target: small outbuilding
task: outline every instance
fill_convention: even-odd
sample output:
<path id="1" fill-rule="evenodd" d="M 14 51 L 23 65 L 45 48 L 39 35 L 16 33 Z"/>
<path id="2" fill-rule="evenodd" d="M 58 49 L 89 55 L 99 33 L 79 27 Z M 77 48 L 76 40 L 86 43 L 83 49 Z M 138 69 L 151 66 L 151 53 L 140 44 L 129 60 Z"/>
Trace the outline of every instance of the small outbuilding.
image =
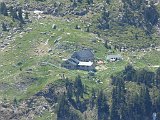
<path id="1" fill-rule="evenodd" d="M 123 59 L 121 55 L 108 55 L 106 59 L 107 59 L 107 61 L 113 62 L 118 61 Z"/>

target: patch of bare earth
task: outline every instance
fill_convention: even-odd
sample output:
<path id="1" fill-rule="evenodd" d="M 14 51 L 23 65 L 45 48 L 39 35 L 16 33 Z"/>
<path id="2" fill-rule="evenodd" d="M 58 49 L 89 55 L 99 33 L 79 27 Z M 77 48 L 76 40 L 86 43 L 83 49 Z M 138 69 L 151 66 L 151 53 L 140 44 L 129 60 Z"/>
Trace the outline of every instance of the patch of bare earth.
<path id="1" fill-rule="evenodd" d="M 98 65 L 97 67 L 96 65 L 96 70 L 101 71 L 103 71 L 107 69 L 108 68 L 104 65 Z"/>
<path id="2" fill-rule="evenodd" d="M 43 56 L 47 55 L 49 50 L 50 50 L 50 47 L 48 43 L 48 39 L 46 42 L 41 42 L 37 45 L 36 46 L 33 51 L 32 50 L 33 55 L 39 56 Z"/>

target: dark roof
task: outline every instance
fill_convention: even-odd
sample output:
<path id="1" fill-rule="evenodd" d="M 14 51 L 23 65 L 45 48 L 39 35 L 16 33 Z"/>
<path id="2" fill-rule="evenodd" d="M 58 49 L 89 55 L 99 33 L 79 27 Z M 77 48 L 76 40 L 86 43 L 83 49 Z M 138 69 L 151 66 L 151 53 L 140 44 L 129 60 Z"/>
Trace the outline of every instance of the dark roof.
<path id="1" fill-rule="evenodd" d="M 78 64 L 73 61 L 67 60 L 66 62 L 70 63 L 71 64 L 76 66 Z"/>
<path id="2" fill-rule="evenodd" d="M 90 49 L 83 49 L 85 50 L 81 50 L 76 52 L 72 55 L 73 58 L 78 56 L 79 57 L 81 58 L 94 57 L 94 55 Z"/>
<path id="3" fill-rule="evenodd" d="M 68 63 L 73 65 L 76 66 L 78 65 L 80 61 L 75 58 L 71 58 L 67 60 L 62 64 Z"/>
<path id="4" fill-rule="evenodd" d="M 79 64 L 80 61 L 75 58 L 71 58 L 67 60 L 73 62 L 75 62 L 73 63 Z"/>

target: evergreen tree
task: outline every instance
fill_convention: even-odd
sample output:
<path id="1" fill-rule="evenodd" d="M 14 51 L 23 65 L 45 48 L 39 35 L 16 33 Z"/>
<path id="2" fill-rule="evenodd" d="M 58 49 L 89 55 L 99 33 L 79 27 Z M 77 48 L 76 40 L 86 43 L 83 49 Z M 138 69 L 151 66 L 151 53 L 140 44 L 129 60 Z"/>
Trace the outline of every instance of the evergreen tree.
<path id="1" fill-rule="evenodd" d="M 29 13 L 27 12 L 25 12 L 25 19 L 29 19 Z"/>
<path id="2" fill-rule="evenodd" d="M 69 103 L 65 94 L 66 93 L 64 93 L 60 100 L 59 105 L 57 112 L 57 120 L 81 120 L 81 119 L 77 113 L 71 109 L 71 107 Z"/>
<path id="3" fill-rule="evenodd" d="M 4 15 L 4 16 L 8 16 L 7 8 L 5 3 L 3 2 L 1 2 L 0 5 L 0 13 Z"/>
<path id="4" fill-rule="evenodd" d="M 7 31 L 7 26 L 3 21 L 2 23 L 2 29 L 3 31 Z"/>
<path id="5" fill-rule="evenodd" d="M 77 2 L 82 3 L 84 1 L 82 0 L 77 0 Z"/>
<path id="6" fill-rule="evenodd" d="M 80 26 L 76 24 L 75 29 L 80 29 Z"/>
<path id="7" fill-rule="evenodd" d="M 159 94 L 156 100 L 155 107 L 155 111 L 160 113 L 160 96 Z"/>
<path id="8" fill-rule="evenodd" d="M 104 45 L 107 49 L 111 49 L 111 47 L 108 43 L 108 40 L 106 40 L 104 44 Z"/>
<path id="9" fill-rule="evenodd" d="M 107 103 L 107 99 L 102 90 L 101 90 L 98 96 L 97 100 L 98 114 L 98 120 L 108 120 L 109 114 L 109 105 Z"/>
<path id="10" fill-rule="evenodd" d="M 123 106 L 126 106 L 125 95 L 126 91 L 125 88 L 125 84 L 123 78 L 122 79 L 121 75 L 117 76 L 114 78 L 116 79 L 115 88 L 113 88 L 112 95 L 112 100 L 111 115 L 111 120 L 120 120 L 122 117 L 123 115 L 123 119 L 126 115 L 123 113 L 125 112 L 124 109 L 125 107 Z"/>
<path id="11" fill-rule="evenodd" d="M 72 5 L 75 9 L 77 6 L 77 4 L 76 0 L 73 0 L 73 3 Z"/>
<path id="12" fill-rule="evenodd" d="M 87 0 L 87 2 L 89 5 L 93 4 L 93 0 Z"/>
<path id="13" fill-rule="evenodd" d="M 19 27 L 22 31 L 23 30 L 23 26 L 22 22 L 19 22 Z"/>
<path id="14" fill-rule="evenodd" d="M 159 14 L 156 8 L 156 7 L 153 2 L 150 2 L 150 7 L 146 7 L 145 12 L 144 10 L 144 15 L 146 23 L 151 23 L 151 25 L 153 25 L 157 24 L 159 16 Z"/>
<path id="15" fill-rule="evenodd" d="M 154 72 L 149 71 L 145 69 L 141 69 L 143 70 L 137 71 L 137 82 L 139 83 L 143 83 L 148 86 L 149 86 L 153 85 L 155 76 Z"/>
<path id="16" fill-rule="evenodd" d="M 132 120 L 133 118 L 132 111 L 130 111 L 129 104 L 127 107 L 127 104 L 124 104 L 121 109 L 121 120 Z"/>
<path id="17" fill-rule="evenodd" d="M 145 112 L 145 116 L 149 117 L 147 118 L 150 119 L 151 119 L 152 115 L 152 103 L 151 99 L 148 88 L 146 86 L 144 96 Z"/>
<path id="18" fill-rule="evenodd" d="M 14 22 L 14 16 L 13 18 L 14 14 L 13 6 L 12 5 L 9 9 L 10 15 L 12 18 Z"/>
<path id="19" fill-rule="evenodd" d="M 22 13 L 22 8 L 20 8 L 22 7 L 18 8 L 18 18 L 21 23 L 24 23 L 23 16 L 22 15 L 23 11 Z"/>
<path id="20" fill-rule="evenodd" d="M 88 25 L 86 28 L 86 32 L 90 32 L 90 27 Z"/>
<path id="21" fill-rule="evenodd" d="M 13 103 L 15 108 L 18 107 L 18 102 L 16 98 L 14 98 Z"/>
<path id="22" fill-rule="evenodd" d="M 135 119 L 140 120 L 144 120 L 142 119 L 149 120 L 150 120 L 152 116 L 152 102 L 150 97 L 148 88 L 144 86 L 144 87 L 141 88 L 140 93 L 140 94 L 135 96 L 133 102 L 133 109 L 132 107 L 133 114 L 135 117 Z"/>
<path id="23" fill-rule="evenodd" d="M 66 100 L 66 95 L 64 94 L 61 99 L 59 103 L 59 107 L 57 113 L 57 120 L 68 120 L 69 114 L 69 105 L 67 99 Z"/>
<path id="24" fill-rule="evenodd" d="M 75 88 L 75 92 L 76 96 L 78 96 L 79 98 L 79 96 L 83 97 L 84 89 L 84 87 L 81 80 L 81 77 L 78 75 L 75 80 L 74 86 Z"/>
<path id="25" fill-rule="evenodd" d="M 109 4 L 110 6 L 111 0 L 105 0 L 107 4 Z"/>
<path id="26" fill-rule="evenodd" d="M 156 77 L 155 75 L 156 82 L 156 86 L 159 86 L 160 84 L 160 66 L 156 71 Z"/>
<path id="27" fill-rule="evenodd" d="M 124 76 L 124 80 L 131 81 L 135 81 L 136 79 L 135 75 L 136 77 L 136 71 L 133 67 L 132 65 L 127 65 L 125 68 L 124 73 L 123 71 Z"/>
<path id="28" fill-rule="evenodd" d="M 66 80 L 66 84 L 67 96 L 70 101 L 71 100 L 73 96 L 73 85 L 72 84 L 68 79 L 67 77 L 66 79 L 65 82 Z"/>
<path id="29" fill-rule="evenodd" d="M 92 94 L 90 100 L 90 107 L 92 110 L 95 105 L 96 93 L 94 89 L 92 89 Z"/>
<path id="30" fill-rule="evenodd" d="M 113 88 L 112 95 L 112 101 L 111 112 L 110 116 L 111 120 L 120 120 L 119 107 L 117 96 L 117 88 Z"/>
<path id="31" fill-rule="evenodd" d="M 14 8 L 12 13 L 13 15 L 12 14 L 13 19 L 18 19 L 17 10 L 18 9 Z"/>
<path id="32" fill-rule="evenodd" d="M 141 91 L 140 94 L 141 95 L 136 95 L 133 102 L 133 107 L 132 111 L 134 112 L 133 115 L 135 119 L 136 120 L 144 120 L 145 118 L 145 112 L 144 99 L 144 95 Z"/>
<path id="33" fill-rule="evenodd" d="M 120 120 L 120 116 L 116 107 L 113 103 L 112 105 L 111 112 L 111 120 Z"/>

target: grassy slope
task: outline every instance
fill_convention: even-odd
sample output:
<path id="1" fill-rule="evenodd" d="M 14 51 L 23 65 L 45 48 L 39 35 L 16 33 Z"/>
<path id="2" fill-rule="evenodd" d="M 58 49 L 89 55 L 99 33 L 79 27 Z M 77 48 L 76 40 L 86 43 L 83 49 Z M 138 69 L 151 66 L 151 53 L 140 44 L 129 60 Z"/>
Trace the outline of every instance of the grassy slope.
<path id="1" fill-rule="evenodd" d="M 115 0 L 111 1 L 110 5 L 105 4 L 103 1 L 104 0 L 94 0 L 94 4 L 90 6 L 91 11 L 85 16 L 76 17 L 78 18 L 78 20 L 84 21 L 84 25 L 82 26 L 86 26 L 91 23 L 90 30 L 91 31 L 98 32 L 102 34 L 102 36 L 107 36 L 107 39 L 111 41 L 114 44 L 122 46 L 126 45 L 127 46 L 137 48 L 149 47 L 152 44 L 158 45 L 160 44 L 159 37 L 156 33 L 156 31 L 153 32 L 155 33 L 151 35 L 152 39 L 151 40 L 149 36 L 146 36 L 145 32 L 142 29 L 127 25 L 125 26 L 120 26 L 117 22 L 118 17 L 121 13 L 119 12 L 121 8 L 122 10 L 122 4 L 119 0 Z M 98 21 L 97 19 L 99 19 L 102 13 L 102 9 L 105 5 L 106 9 L 110 12 L 110 29 L 105 31 L 97 29 Z M 71 4 L 70 0 L 65 1 L 63 0 L 59 0 L 58 2 L 55 0 L 47 0 L 44 2 L 39 2 L 39 4 L 45 4 L 49 6 L 56 2 L 58 3 L 59 2 L 63 3 L 63 5 L 67 5 L 66 6 Z M 83 4 L 78 3 L 76 10 L 82 10 L 86 8 L 86 6 L 89 7 L 86 2 L 81 3 Z M 31 3 L 31 5 L 35 5 L 35 0 L 29 0 L 29 3 Z M 71 18 L 75 18 L 75 16 L 70 14 L 65 17 Z M 63 9 L 62 7 L 62 11 L 66 11 L 69 9 L 64 7 Z M 20 0 L 23 5 L 24 1 L 25 0 Z M 157 6 L 158 10 L 160 7 L 158 6 Z M 138 39 L 137 40 L 135 36 L 137 36 Z M 79 24 L 78 22 L 77 24 Z"/>
<path id="2" fill-rule="evenodd" d="M 47 84 L 59 78 L 58 74 L 63 73 L 65 73 L 67 77 L 68 76 L 72 76 L 72 78 L 78 74 L 86 74 L 86 72 L 80 71 L 69 71 L 64 69 L 59 68 L 61 61 L 62 63 L 62 58 L 65 58 L 72 54 L 73 50 L 66 52 L 61 51 L 63 50 L 58 50 L 54 49 L 56 45 L 54 45 L 54 41 L 60 36 L 63 38 L 60 41 L 60 43 L 66 43 L 63 41 L 68 41 L 73 43 L 75 44 L 92 47 L 90 40 L 91 39 L 95 37 L 95 35 L 89 34 L 79 30 L 75 30 L 73 26 L 71 26 L 72 22 L 67 24 L 61 20 L 48 18 L 47 20 L 37 21 L 34 22 L 27 27 L 29 27 L 33 28 L 32 32 L 28 33 L 24 33 L 22 38 L 21 39 L 17 33 L 16 37 L 16 41 L 12 42 L 5 50 L 0 52 L 0 56 L 1 67 L 0 72 L 1 80 L 0 78 L 1 83 L 7 83 L 12 86 L 13 85 L 19 82 L 20 82 L 24 81 L 25 77 L 25 76 L 30 77 L 37 77 L 38 79 L 38 86 L 35 85 L 35 83 L 28 88 L 26 93 L 26 90 L 24 95 L 23 92 L 20 92 L 13 87 L 9 88 L 5 91 L 1 90 L 1 98 L 5 97 L 13 99 L 15 97 L 21 98 L 26 97 L 33 94 L 37 92 L 41 89 Z M 48 53 L 44 54 L 40 53 L 40 55 L 36 55 L 34 52 L 36 47 L 39 47 L 40 42 L 41 43 L 45 43 L 49 38 L 48 44 L 49 48 L 53 48 L 52 56 Z M 41 66 L 37 63 L 39 63 L 43 61 L 48 61 L 54 64 L 58 67 L 58 69 L 54 67 L 50 66 Z M 51 27 L 53 23 L 57 25 L 58 29 L 53 31 Z M 33 70 L 32 73 L 26 73 L 26 70 L 30 68 L 34 69 Z M 41 32 L 45 32 L 46 31 L 49 35 L 43 35 L 39 33 Z M 63 52 L 62 53 L 61 57 L 56 53 L 61 52 Z M 20 62 L 23 64 L 20 66 L 16 65 Z M 50 35 L 53 35 L 54 33 L 54 37 L 51 38 Z M 66 34 L 68 33 L 72 33 L 70 35 Z M 19 71 L 21 67 L 22 71 Z M 39 23 L 44 23 L 43 25 Z M 96 48 L 99 49 L 101 48 Z"/>
<path id="3" fill-rule="evenodd" d="M 53 18 L 49 16 L 47 18 L 38 21 L 34 21 L 26 27 L 33 28 L 32 32 L 24 33 L 22 35 L 16 34 L 16 40 L 9 45 L 4 51 L 0 51 L 0 61 L 1 65 L 0 74 L 0 82 L 6 83 L 12 86 L 0 91 L 1 95 L 1 99 L 5 98 L 12 99 L 16 98 L 21 99 L 27 98 L 45 87 L 49 83 L 54 81 L 60 78 L 60 74 L 64 73 L 66 77 L 73 79 L 79 74 L 83 76 L 84 81 L 86 85 L 91 86 L 96 88 L 103 87 L 110 93 L 110 83 L 109 78 L 111 74 L 119 71 L 123 69 L 125 65 L 129 62 L 128 57 L 133 57 L 128 53 L 124 53 L 124 61 L 115 63 L 107 63 L 101 67 L 106 69 L 100 70 L 96 73 L 96 79 L 100 79 L 104 84 L 99 84 L 94 81 L 88 81 L 88 76 L 87 72 L 81 71 L 69 71 L 65 69 L 60 67 L 63 58 L 68 58 L 73 52 L 76 48 L 75 47 L 76 45 L 81 46 L 93 48 L 94 51 L 96 51 L 96 57 L 100 59 L 105 60 L 105 56 L 108 54 L 108 50 L 105 49 L 102 42 L 100 41 L 96 43 L 91 42 L 92 39 L 100 39 L 96 35 L 85 32 L 82 30 L 78 30 L 74 29 L 77 22 L 76 20 L 71 22 L 67 23 L 61 18 Z M 134 60 L 138 62 L 134 66 L 148 66 L 147 62 L 144 62 L 144 59 L 154 65 L 159 65 L 159 59 L 154 60 L 152 59 L 155 55 L 159 58 L 158 52 L 152 52 L 155 54 L 148 53 L 139 59 L 135 58 Z M 38 78 L 37 82 L 34 82 L 28 85 L 26 90 L 19 91 L 15 86 L 16 83 L 26 82 L 26 78 Z M 68 50 L 60 49 L 56 49 L 58 44 L 61 45 L 61 44 L 65 45 L 67 44 L 72 45 Z M 42 50 L 47 50 L 51 48 L 54 50 L 50 53 L 45 51 L 44 53 L 40 52 L 38 56 L 35 52 L 35 48 Z M 55 67 L 49 65 L 45 66 L 40 66 L 39 63 L 43 62 L 47 62 L 47 61 L 55 65 Z M 52 24 L 57 24 L 57 29 L 55 30 L 52 29 Z M 55 39 L 62 37 L 58 43 L 54 43 Z M 31 73 L 27 73 L 26 70 L 31 68 L 33 69 Z M 145 53 L 137 53 L 139 57 Z M 46 46 L 44 45 L 48 38 L 48 43 Z M 23 64 L 19 66 L 17 64 L 20 62 Z M 46 34 L 39 34 L 42 32 L 46 32 Z M 21 67 L 22 71 L 19 71 Z"/>

